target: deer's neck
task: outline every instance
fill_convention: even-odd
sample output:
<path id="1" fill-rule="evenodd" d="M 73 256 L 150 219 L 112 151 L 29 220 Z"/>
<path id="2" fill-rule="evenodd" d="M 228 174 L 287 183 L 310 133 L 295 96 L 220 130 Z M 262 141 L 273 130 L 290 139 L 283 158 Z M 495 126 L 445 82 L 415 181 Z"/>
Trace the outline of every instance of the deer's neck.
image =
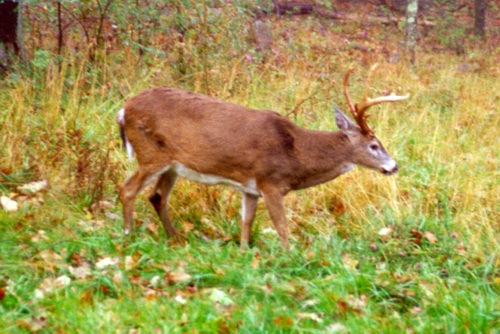
<path id="1" fill-rule="evenodd" d="M 297 168 L 296 175 L 298 178 L 297 183 L 292 185 L 292 190 L 301 189 L 309 187 L 329 181 L 349 171 L 355 166 L 350 160 L 352 148 L 347 136 L 340 131 L 331 132 L 313 131 L 306 131 L 298 138 L 297 143 L 298 158 L 301 165 Z"/>

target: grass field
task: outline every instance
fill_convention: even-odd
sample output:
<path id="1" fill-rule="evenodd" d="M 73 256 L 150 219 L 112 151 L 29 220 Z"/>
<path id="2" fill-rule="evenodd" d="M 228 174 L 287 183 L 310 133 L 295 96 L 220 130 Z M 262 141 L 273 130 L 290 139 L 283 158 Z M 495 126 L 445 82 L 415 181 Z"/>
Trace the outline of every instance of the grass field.
<path id="1" fill-rule="evenodd" d="M 42 48 L 32 50 L 30 66 L 8 74 L 0 85 L 0 194 L 19 203 L 18 211 L 0 210 L 0 328 L 2 332 L 107 332 L 130 333 L 173 332 L 279 332 L 492 333 L 500 331 L 500 150 L 497 139 L 500 126 L 500 50 L 466 39 L 468 54 L 459 56 L 447 49 L 433 50 L 430 39 L 423 40 L 417 64 L 411 68 L 404 60 L 389 64 L 382 49 L 396 50 L 403 33 L 399 28 L 348 22 L 341 26 L 312 17 L 272 20 L 274 44 L 268 52 L 256 52 L 247 37 L 227 34 L 238 17 L 242 28 L 252 23 L 249 17 L 228 8 L 210 35 L 217 44 L 202 44 L 190 35 L 167 56 L 150 53 L 140 57 L 127 48 L 98 53 L 98 61 L 90 62 L 83 52 L 54 57 Z M 207 187 L 180 180 L 169 202 L 174 223 L 187 239 L 184 245 L 170 245 L 143 191 L 136 204 L 136 230 L 132 239 L 126 240 L 122 233 L 123 223 L 116 188 L 137 166 L 128 160 L 120 142 L 115 116 L 125 100 L 145 88 L 160 85 L 181 87 L 259 109 L 272 109 L 309 129 L 336 130 L 332 109 L 334 104 L 346 109 L 341 86 L 343 75 L 350 66 L 358 68 L 351 78 L 351 93 L 357 101 L 363 96 L 368 70 L 373 63 L 380 63 L 371 81 L 371 95 L 381 95 L 385 90 L 412 96 L 406 101 L 373 108 L 369 122 L 401 170 L 391 178 L 358 168 L 332 182 L 287 195 L 286 208 L 291 234 L 292 251 L 284 252 L 263 203 L 259 204 L 251 250 L 239 251 L 239 223 L 240 193 L 224 187 Z M 33 194 L 24 194 L 20 186 L 47 179 L 49 187 Z M 352 42 L 364 28 L 372 36 L 362 42 L 373 51 L 358 50 Z"/>

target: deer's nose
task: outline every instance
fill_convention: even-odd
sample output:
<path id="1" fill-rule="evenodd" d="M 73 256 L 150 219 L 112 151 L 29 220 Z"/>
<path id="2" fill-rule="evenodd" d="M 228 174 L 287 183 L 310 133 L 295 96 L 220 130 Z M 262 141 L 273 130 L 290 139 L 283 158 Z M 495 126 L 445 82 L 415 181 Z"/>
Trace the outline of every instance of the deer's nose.
<path id="1" fill-rule="evenodd" d="M 385 175 L 391 175 L 397 172 L 398 170 L 398 168 L 396 164 L 393 168 L 389 169 L 382 169 L 382 173 Z"/>

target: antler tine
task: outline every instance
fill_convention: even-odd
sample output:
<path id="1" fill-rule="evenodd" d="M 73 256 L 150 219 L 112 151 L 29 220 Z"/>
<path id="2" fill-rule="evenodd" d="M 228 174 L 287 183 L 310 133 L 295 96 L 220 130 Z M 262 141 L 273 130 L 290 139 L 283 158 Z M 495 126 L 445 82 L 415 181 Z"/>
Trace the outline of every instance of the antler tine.
<path id="1" fill-rule="evenodd" d="M 365 111 L 372 106 L 378 104 L 388 102 L 393 102 L 400 101 L 406 99 L 410 96 L 409 94 L 402 96 L 400 96 L 393 94 L 387 96 L 383 96 L 372 99 L 368 97 L 369 88 L 371 79 L 373 73 L 377 67 L 377 63 L 371 67 L 368 75 L 363 102 L 362 101 L 361 107 L 353 103 L 349 95 L 348 82 L 349 76 L 353 69 L 351 67 L 345 75 L 344 82 L 344 92 L 349 108 L 352 112 L 353 116 L 361 130 L 365 134 L 373 134 L 373 131 L 369 127 L 366 122 L 366 120 L 370 115 L 365 115 Z"/>
<path id="2" fill-rule="evenodd" d="M 366 116 L 364 116 L 364 109 L 360 111 L 356 104 L 353 103 L 350 97 L 349 93 L 348 82 L 350 74 L 353 70 L 353 68 L 350 68 L 345 75 L 344 80 L 344 93 L 347 103 L 352 114 L 356 122 L 360 128 L 363 133 L 368 134 L 373 134 L 372 130 L 368 126 L 366 122 Z"/>
<path id="3" fill-rule="evenodd" d="M 349 69 L 346 73 L 344 79 L 344 94 L 349 108 L 354 117 L 356 118 L 357 114 L 356 106 L 352 101 L 350 97 L 349 92 L 348 82 L 350 74 L 353 70 L 353 68 L 349 68 Z"/>
<path id="4" fill-rule="evenodd" d="M 365 98 L 365 100 L 361 107 L 357 107 L 359 113 L 363 114 L 368 108 L 377 104 L 388 102 L 395 102 L 400 101 L 406 99 L 410 96 L 409 94 L 402 96 L 398 96 L 393 93 L 393 94 L 386 96 L 381 96 L 373 99 L 369 98 Z"/>

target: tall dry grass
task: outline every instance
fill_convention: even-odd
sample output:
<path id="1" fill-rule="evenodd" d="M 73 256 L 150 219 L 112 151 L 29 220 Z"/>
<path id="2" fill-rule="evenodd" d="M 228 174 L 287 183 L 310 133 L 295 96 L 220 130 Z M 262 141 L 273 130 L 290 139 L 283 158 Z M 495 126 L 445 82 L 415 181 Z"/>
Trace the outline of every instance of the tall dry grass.
<path id="1" fill-rule="evenodd" d="M 134 167 L 121 148 L 114 118 L 125 99 L 146 88 L 159 85 L 171 85 L 218 96 L 228 101 L 260 109 L 273 109 L 310 129 L 335 130 L 332 105 L 345 106 L 341 91 L 343 73 L 351 66 L 359 68 L 351 81 L 351 93 L 358 99 L 362 97 L 368 69 L 373 63 L 381 63 L 372 81 L 372 95 L 380 95 L 387 90 L 412 94 L 407 101 L 374 108 L 370 121 L 378 136 L 399 164 L 400 172 L 392 177 L 384 177 L 375 172 L 357 169 L 333 182 L 289 195 L 287 199 L 287 213 L 292 229 L 298 233 L 304 225 L 310 233 L 325 234 L 338 232 L 347 238 L 365 238 L 387 225 L 394 225 L 404 233 L 414 228 L 434 231 L 440 239 L 454 232 L 461 235 L 471 256 L 483 257 L 499 250 L 498 225 L 500 207 L 499 148 L 498 144 L 500 84 L 497 52 L 484 56 L 478 70 L 462 73 L 456 68 L 464 59 L 451 53 L 433 54 L 420 53 L 417 67 L 410 68 L 406 63 L 388 64 L 380 51 L 367 54 L 346 48 L 334 29 L 325 30 L 313 20 L 291 21 L 279 20 L 274 23 L 274 36 L 291 35 L 288 39 L 276 38 L 273 50 L 264 55 L 254 53 L 251 62 L 244 52 L 231 56 L 235 49 L 224 34 L 234 12 L 220 21 L 214 40 L 221 42 L 216 46 L 206 46 L 210 56 L 204 61 L 188 38 L 183 45 L 177 45 L 188 57 L 187 74 L 183 76 L 171 65 L 179 54 L 174 52 L 166 57 L 151 55 L 144 59 L 126 49 L 100 54 L 100 61 L 92 63 L 82 54 L 66 54 L 60 59 L 37 53 L 30 69 L 11 73 L 2 84 L 0 94 L 0 119 L 2 192 L 14 191 L 18 184 L 42 178 L 50 179 L 52 195 L 64 204 L 77 203 L 78 210 L 103 198 L 116 200 L 115 188 Z M 199 186 L 181 181 L 171 198 L 172 212 L 182 219 L 199 219 L 204 215 L 215 215 L 213 208 L 217 207 L 222 212 L 218 217 L 226 222 L 238 219 L 239 196 L 231 190 Z M 257 219 L 261 226 L 270 222 L 262 207 Z M 140 215 L 151 215 L 144 204 L 139 204 Z M 396 48 L 397 39 L 380 41 Z M 359 27 L 353 23 L 347 30 L 358 31 Z M 238 43 L 249 43 L 243 37 Z"/>

